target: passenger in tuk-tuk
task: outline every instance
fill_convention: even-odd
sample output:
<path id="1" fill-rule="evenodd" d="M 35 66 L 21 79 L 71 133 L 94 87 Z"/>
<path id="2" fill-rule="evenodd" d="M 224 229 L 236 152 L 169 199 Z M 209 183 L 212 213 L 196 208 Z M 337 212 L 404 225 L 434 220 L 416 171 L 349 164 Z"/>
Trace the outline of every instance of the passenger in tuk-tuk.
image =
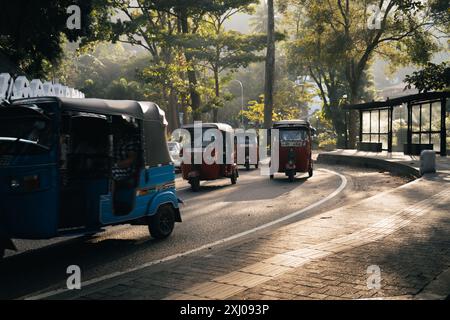
<path id="1" fill-rule="evenodd" d="M 137 124 L 120 118 L 117 122 L 113 122 L 114 144 L 114 163 L 112 169 L 113 187 L 114 211 L 115 215 L 125 215 L 133 210 L 135 198 L 135 189 L 138 183 L 136 175 L 138 167 L 139 152 L 140 148 L 139 129 Z"/>

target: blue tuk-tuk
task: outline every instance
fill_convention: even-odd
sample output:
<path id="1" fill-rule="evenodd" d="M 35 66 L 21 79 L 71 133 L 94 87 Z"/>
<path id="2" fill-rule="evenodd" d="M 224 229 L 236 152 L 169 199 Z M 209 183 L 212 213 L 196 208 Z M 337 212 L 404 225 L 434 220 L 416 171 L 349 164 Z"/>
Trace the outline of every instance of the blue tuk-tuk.
<path id="1" fill-rule="evenodd" d="M 93 234 L 101 231 L 106 226 L 123 224 L 148 225 L 151 236 L 155 238 L 166 238 L 173 232 L 175 222 L 182 222 L 179 207 L 180 200 L 176 197 L 174 168 L 167 148 L 166 135 L 167 124 L 164 113 L 155 103 L 147 102 L 42 97 L 17 100 L 0 106 L 0 258 L 4 255 L 5 249 L 16 250 L 11 239 L 49 239 L 54 237 Z"/>

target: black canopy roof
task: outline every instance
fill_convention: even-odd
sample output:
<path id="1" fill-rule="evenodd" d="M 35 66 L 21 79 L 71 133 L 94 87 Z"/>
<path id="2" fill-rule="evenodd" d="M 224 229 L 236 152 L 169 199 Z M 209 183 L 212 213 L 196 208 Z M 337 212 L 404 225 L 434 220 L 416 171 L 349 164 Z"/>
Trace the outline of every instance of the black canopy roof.
<path id="1" fill-rule="evenodd" d="M 310 123 L 306 120 L 281 120 L 283 121 L 278 121 L 273 123 L 273 128 L 280 128 L 299 127 L 310 127 Z"/>
<path id="2" fill-rule="evenodd" d="M 229 125 L 224 123 L 202 123 L 200 127 L 203 129 L 208 128 L 218 129 L 218 130 L 226 132 L 233 132 L 233 128 Z M 191 129 L 195 128 L 195 124 L 188 124 L 181 127 L 184 129 Z"/>
<path id="3" fill-rule="evenodd" d="M 16 100 L 12 103 L 12 107 L 23 105 L 48 103 L 57 102 L 62 110 L 67 111 L 73 111 L 103 115 L 120 116 L 129 116 L 143 121 L 143 137 L 145 142 L 143 145 L 144 150 L 145 166 L 152 167 L 169 164 L 172 161 L 167 147 L 166 134 L 167 123 L 164 112 L 154 102 L 142 102 L 123 100 L 125 101 L 116 100 L 88 99 L 65 98 L 57 97 L 40 97 L 38 98 L 31 98 Z"/>
<path id="4" fill-rule="evenodd" d="M 344 109 L 351 110 L 362 110 L 379 109 L 388 108 L 393 106 L 397 106 L 401 105 L 405 103 L 419 103 L 425 101 L 436 100 L 450 97 L 450 92 L 430 92 L 426 93 L 422 93 L 404 96 L 396 98 L 390 99 L 385 100 L 387 101 L 374 101 L 366 103 L 344 106 Z"/>
<path id="5" fill-rule="evenodd" d="M 57 101 L 60 105 L 62 110 L 71 111 L 87 112 L 106 115 L 126 115 L 138 119 L 151 121 L 152 120 L 165 122 L 164 112 L 153 102 L 141 102 L 126 100 L 115 100 L 93 99 L 66 98 L 62 97 L 39 97 L 37 98 L 30 98 L 17 100 L 13 101 L 13 105 L 29 104 L 34 103 L 34 104 Z"/>

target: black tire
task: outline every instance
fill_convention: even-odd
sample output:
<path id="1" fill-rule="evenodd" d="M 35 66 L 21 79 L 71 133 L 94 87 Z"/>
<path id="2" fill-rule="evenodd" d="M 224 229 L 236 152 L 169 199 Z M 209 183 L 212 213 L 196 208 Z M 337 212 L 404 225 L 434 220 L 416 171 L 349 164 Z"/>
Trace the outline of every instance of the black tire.
<path id="1" fill-rule="evenodd" d="M 0 261 L 3 260 L 5 253 L 5 248 L 0 248 Z"/>
<path id="2" fill-rule="evenodd" d="M 295 176 L 294 172 L 291 172 L 288 174 L 289 182 L 294 182 Z"/>
<path id="3" fill-rule="evenodd" d="M 248 163 L 245 164 L 246 171 L 249 171 L 250 169 L 250 164 Z"/>
<path id="4" fill-rule="evenodd" d="M 310 178 L 312 177 L 314 172 L 312 160 L 311 159 L 311 164 L 310 168 L 308 172 L 308 177 Z"/>
<path id="5" fill-rule="evenodd" d="M 237 181 L 238 175 L 236 171 L 234 171 L 230 179 L 231 179 L 231 184 L 233 185 L 237 184 Z"/>
<path id="6" fill-rule="evenodd" d="M 259 167 L 259 165 L 257 163 L 255 166 L 255 169 L 258 169 Z"/>
<path id="7" fill-rule="evenodd" d="M 164 239 L 168 237 L 172 234 L 175 224 L 175 213 L 173 208 L 169 205 L 165 205 L 158 208 L 158 212 L 153 216 L 149 218 L 149 223 L 148 225 L 150 234 L 153 238 L 158 239 Z"/>
<path id="8" fill-rule="evenodd" d="M 270 180 L 273 180 L 274 179 L 274 175 L 272 173 L 270 176 Z"/>
<path id="9" fill-rule="evenodd" d="M 199 191 L 200 187 L 200 179 L 198 178 L 192 178 L 194 179 L 190 179 L 189 182 L 191 185 L 191 187 L 192 191 L 197 192 Z"/>

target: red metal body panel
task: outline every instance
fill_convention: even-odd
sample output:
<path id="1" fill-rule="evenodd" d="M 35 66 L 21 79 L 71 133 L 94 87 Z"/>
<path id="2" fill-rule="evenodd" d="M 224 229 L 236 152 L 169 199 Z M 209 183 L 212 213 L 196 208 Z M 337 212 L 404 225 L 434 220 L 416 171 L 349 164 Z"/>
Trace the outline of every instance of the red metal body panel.
<path id="1" fill-rule="evenodd" d="M 299 172 L 303 173 L 308 171 L 310 169 L 311 149 L 311 145 L 310 141 L 307 141 L 304 146 L 300 147 L 287 147 L 279 146 L 279 168 L 278 172 L 283 173 L 288 169 L 292 170 L 294 168 L 289 166 L 289 153 L 292 148 L 294 157 L 293 162 L 295 168 L 295 172 Z"/>
<path id="2" fill-rule="evenodd" d="M 200 180 L 214 180 L 222 178 L 228 178 L 232 176 L 233 172 L 237 170 L 236 164 L 207 164 L 203 161 L 202 165 L 190 164 L 182 163 L 181 168 L 183 180 L 188 180 L 193 177 L 199 177 Z"/>

